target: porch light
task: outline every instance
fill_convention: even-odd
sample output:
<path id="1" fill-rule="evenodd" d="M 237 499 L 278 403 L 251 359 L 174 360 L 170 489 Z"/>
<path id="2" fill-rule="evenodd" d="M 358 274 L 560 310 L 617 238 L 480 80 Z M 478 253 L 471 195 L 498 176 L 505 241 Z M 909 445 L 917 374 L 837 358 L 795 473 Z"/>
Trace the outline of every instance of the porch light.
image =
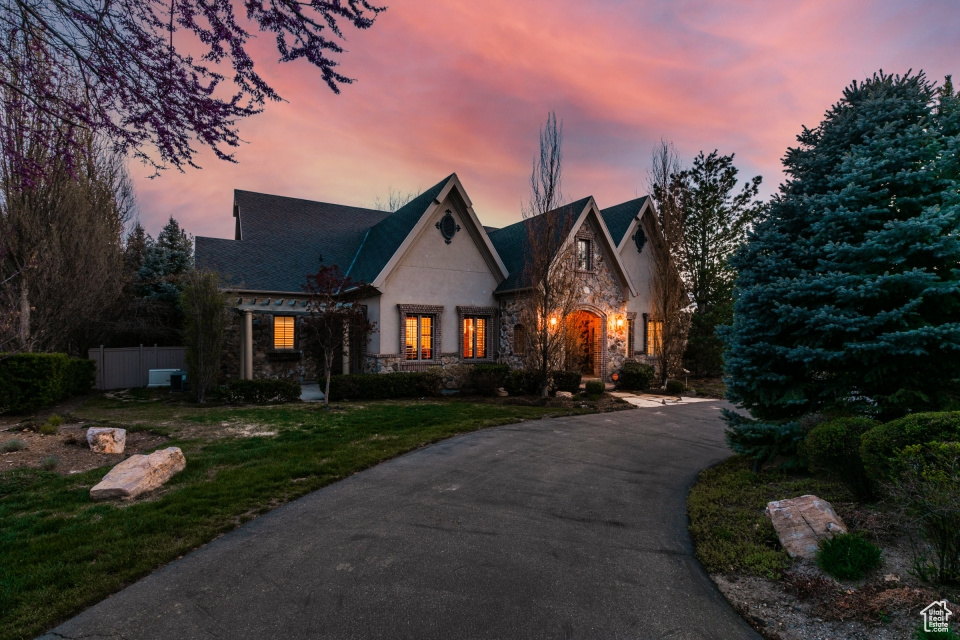
<path id="1" fill-rule="evenodd" d="M 616 325 L 618 329 L 623 327 L 624 321 L 622 317 L 618 317 L 616 321 Z"/>
<path id="2" fill-rule="evenodd" d="M 555 317 L 551 317 L 550 320 L 550 325 L 554 327 L 557 325 L 557 318 Z"/>

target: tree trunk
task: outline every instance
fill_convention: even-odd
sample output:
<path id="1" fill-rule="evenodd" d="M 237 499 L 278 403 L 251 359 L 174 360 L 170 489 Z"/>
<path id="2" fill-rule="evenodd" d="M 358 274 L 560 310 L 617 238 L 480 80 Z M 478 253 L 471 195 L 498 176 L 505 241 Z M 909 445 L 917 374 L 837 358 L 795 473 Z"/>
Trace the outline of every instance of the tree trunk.
<path id="1" fill-rule="evenodd" d="M 325 379 L 324 402 L 324 407 L 329 409 L 329 395 L 333 355 L 333 350 L 329 350 L 324 354 L 325 364 Z"/>
<path id="2" fill-rule="evenodd" d="M 31 345 L 30 316 L 31 310 L 29 301 L 28 282 L 25 273 L 21 273 L 20 305 L 19 320 L 19 337 L 21 348 L 25 351 L 31 351 Z"/>

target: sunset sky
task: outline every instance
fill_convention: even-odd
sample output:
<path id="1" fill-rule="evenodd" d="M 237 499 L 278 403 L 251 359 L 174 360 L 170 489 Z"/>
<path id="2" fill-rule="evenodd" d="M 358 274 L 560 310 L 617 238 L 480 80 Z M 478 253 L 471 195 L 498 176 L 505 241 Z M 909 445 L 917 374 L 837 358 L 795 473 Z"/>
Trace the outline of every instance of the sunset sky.
<path id="1" fill-rule="evenodd" d="M 252 45 L 259 69 L 288 102 L 269 104 L 265 112 L 239 124 L 244 143 L 236 152 L 236 166 L 201 154 L 202 170 L 168 171 L 153 180 L 142 165 L 132 164 L 142 223 L 153 236 L 171 214 L 193 235 L 233 237 L 232 194 L 236 188 L 364 207 L 392 188 L 407 191 L 428 187 L 454 171 L 459 175 L 483 224 L 501 226 L 519 220 L 540 126 L 551 109 L 562 119 L 565 137 L 564 193 L 572 200 L 592 194 L 603 208 L 646 193 L 646 171 L 653 146 L 660 138 L 672 141 L 687 162 L 700 150 L 734 153 L 742 177 L 762 175 L 764 197 L 773 193 L 782 179 L 780 159 L 803 125 L 814 127 L 852 79 L 862 80 L 879 69 L 898 73 L 921 69 L 939 83 L 947 73 L 960 74 L 960 0 L 804 0 L 784 1 L 496 0 L 383 0 L 389 7 L 368 31 L 346 28 L 340 72 L 357 80 L 336 96 L 323 84 L 317 71 L 305 63 L 277 65 L 274 39 L 265 33 Z"/>

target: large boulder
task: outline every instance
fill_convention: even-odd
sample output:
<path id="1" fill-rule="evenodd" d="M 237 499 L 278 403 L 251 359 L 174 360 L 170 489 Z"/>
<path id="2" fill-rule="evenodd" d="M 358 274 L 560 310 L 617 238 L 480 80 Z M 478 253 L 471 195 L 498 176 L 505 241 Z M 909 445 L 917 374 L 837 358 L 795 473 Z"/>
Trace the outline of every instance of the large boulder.
<path id="1" fill-rule="evenodd" d="M 769 502 L 765 513 L 770 517 L 781 543 L 790 556 L 806 559 L 814 559 L 821 539 L 830 538 L 839 533 L 847 533 L 847 527 L 835 512 L 830 503 L 813 495 L 806 495 L 796 498 Z"/>
<path id="2" fill-rule="evenodd" d="M 573 399 L 573 393 L 568 391 L 556 391 L 555 397 L 559 399 Z"/>
<path id="3" fill-rule="evenodd" d="M 117 498 L 130 499 L 159 487 L 185 468 L 186 463 L 181 449 L 177 447 L 170 447 L 153 452 L 149 455 L 134 455 L 117 465 L 95 486 L 90 491 L 91 498 L 95 500 L 104 500 Z"/>
<path id="4" fill-rule="evenodd" d="M 87 430 L 86 438 L 91 450 L 97 453 L 119 454 L 124 453 L 126 432 L 125 429 L 117 428 L 100 428 L 92 427 Z"/>

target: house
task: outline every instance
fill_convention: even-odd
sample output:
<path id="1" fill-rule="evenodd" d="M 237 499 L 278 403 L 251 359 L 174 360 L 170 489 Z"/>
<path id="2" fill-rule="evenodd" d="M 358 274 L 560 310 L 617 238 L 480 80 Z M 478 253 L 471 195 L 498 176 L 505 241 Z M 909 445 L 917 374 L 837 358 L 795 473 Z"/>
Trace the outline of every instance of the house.
<path id="1" fill-rule="evenodd" d="M 308 313 L 303 287 L 305 276 L 334 263 L 353 280 L 370 284 L 370 295 L 361 301 L 377 329 L 363 341 L 354 338 L 337 360 L 339 372 L 373 372 L 414 371 L 459 364 L 503 362 L 519 367 L 523 357 L 524 329 L 518 322 L 518 305 L 523 295 L 524 245 L 529 220 L 498 229 L 483 227 L 459 178 L 453 173 L 393 213 L 236 190 L 234 198 L 235 238 L 196 237 L 196 267 L 220 272 L 237 314 L 229 335 L 225 374 L 244 378 L 279 377 L 304 380 L 318 378 L 313 363 L 301 356 L 298 325 Z M 585 285 L 576 314 L 587 338 L 583 375 L 608 380 L 627 358 L 647 359 L 657 332 L 649 320 L 653 243 L 646 240 L 659 234 L 653 204 L 646 196 L 602 210 L 590 196 L 544 215 L 564 216 L 569 233 L 560 244 L 575 243 Z"/>

